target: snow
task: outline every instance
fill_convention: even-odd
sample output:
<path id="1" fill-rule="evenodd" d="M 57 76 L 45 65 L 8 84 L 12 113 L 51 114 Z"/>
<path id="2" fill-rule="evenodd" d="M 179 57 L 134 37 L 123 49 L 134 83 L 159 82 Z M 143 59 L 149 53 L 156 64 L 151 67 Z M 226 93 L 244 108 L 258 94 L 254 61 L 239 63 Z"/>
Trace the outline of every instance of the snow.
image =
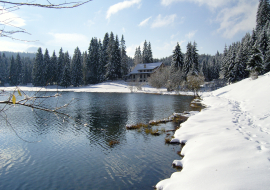
<path id="1" fill-rule="evenodd" d="M 59 86 L 49 86 L 41 88 L 42 87 L 34 87 L 30 85 L 24 86 L 19 86 L 19 88 L 23 91 L 63 91 L 84 92 L 89 92 L 108 93 L 149 93 L 164 94 L 168 94 L 172 95 L 179 94 L 179 92 L 167 92 L 167 88 L 159 88 L 161 89 L 154 88 L 146 84 L 142 85 L 140 90 L 138 90 L 136 86 L 132 86 L 132 83 L 130 83 L 123 81 L 112 81 L 110 82 L 105 82 L 93 85 L 90 85 L 78 87 L 70 87 L 66 88 Z M 14 87 L 0 87 L 0 90 L 11 91 L 12 91 L 16 88 Z M 193 95 L 193 92 L 180 92 L 181 95 Z"/>
<path id="2" fill-rule="evenodd" d="M 173 173 L 170 178 L 160 181 L 156 186 L 159 190 L 188 189 L 205 189 L 209 190 L 216 189 L 222 190 L 235 189 L 269 189 L 270 185 L 270 102 L 267 97 L 270 97 L 270 72 L 255 80 L 247 79 L 242 81 L 222 88 L 212 92 L 203 94 L 203 103 L 208 107 L 199 113 L 189 118 L 186 122 L 182 124 L 180 129 L 175 132 L 175 140 L 186 144 L 183 148 L 181 153 L 185 157 L 181 160 L 174 160 L 173 164 L 183 167 L 182 171 Z"/>

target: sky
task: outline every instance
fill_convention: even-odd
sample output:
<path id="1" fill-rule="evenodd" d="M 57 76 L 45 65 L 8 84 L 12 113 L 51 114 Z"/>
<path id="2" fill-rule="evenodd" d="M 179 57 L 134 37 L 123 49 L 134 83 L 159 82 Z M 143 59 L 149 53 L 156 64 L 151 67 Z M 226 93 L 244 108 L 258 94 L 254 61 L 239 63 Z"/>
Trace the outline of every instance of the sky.
<path id="1" fill-rule="evenodd" d="M 136 47 L 142 46 L 145 40 L 151 43 L 152 50 L 154 58 L 160 58 L 172 55 L 173 50 L 179 41 L 182 52 L 186 53 L 186 46 L 188 42 L 197 42 L 198 54 L 208 54 L 213 55 L 218 51 L 222 53 L 226 44 L 229 45 L 234 42 L 240 41 L 247 32 L 251 32 L 256 25 L 256 14 L 259 0 L 109 0 L 93 0 L 77 8 L 67 9 L 49 9 L 23 6 L 11 13 L 0 14 L 0 22 L 10 18 L 10 24 L 24 29 L 31 34 L 20 33 L 12 36 L 19 39 L 23 41 L 14 40 L 0 36 L 0 51 L 27 52 L 37 52 L 37 48 L 41 47 L 44 53 L 46 47 L 51 55 L 55 49 L 57 56 L 61 47 L 71 55 L 73 54 L 76 47 L 80 48 L 81 52 L 89 50 L 88 49 L 91 38 L 95 37 L 102 40 L 106 32 L 110 33 L 112 32 L 120 38 L 123 34 L 126 43 L 127 55 L 134 57 Z M 4 30 L 14 30 L 14 27 L 6 26 Z M 46 1 L 42 0 L 38 0 L 34 3 L 49 3 Z M 53 3 L 62 3 L 66 1 L 56 0 Z"/>

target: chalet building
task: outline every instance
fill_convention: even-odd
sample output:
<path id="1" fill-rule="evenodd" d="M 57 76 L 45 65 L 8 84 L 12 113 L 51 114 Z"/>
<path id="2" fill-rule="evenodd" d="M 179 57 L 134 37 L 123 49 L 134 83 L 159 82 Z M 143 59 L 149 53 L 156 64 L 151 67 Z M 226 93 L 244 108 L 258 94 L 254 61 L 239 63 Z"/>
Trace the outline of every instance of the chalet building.
<path id="1" fill-rule="evenodd" d="M 164 67 L 164 64 L 162 62 L 158 62 L 156 63 L 149 63 L 137 64 L 135 68 L 127 75 L 127 82 L 148 82 L 148 77 L 149 77 L 158 70 Z"/>

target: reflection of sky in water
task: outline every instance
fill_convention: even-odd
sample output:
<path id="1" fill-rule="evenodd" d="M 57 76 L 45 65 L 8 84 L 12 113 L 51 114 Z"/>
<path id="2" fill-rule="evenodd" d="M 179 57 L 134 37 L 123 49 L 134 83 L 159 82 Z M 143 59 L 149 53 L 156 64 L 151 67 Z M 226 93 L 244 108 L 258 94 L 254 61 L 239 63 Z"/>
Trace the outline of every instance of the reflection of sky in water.
<path id="1" fill-rule="evenodd" d="M 37 143 L 27 143 L 19 139 L 3 120 L 0 120 L 1 127 L 0 140 L 0 189 L 116 189 L 151 189 L 158 181 L 170 176 L 175 170 L 171 168 L 172 160 L 181 158 L 175 153 L 181 148 L 177 145 L 164 145 L 165 134 L 155 137 L 142 132 L 125 130 L 125 124 L 132 124 L 141 122 L 145 123 L 153 119 L 162 119 L 169 116 L 174 112 L 179 112 L 192 109 L 188 106 L 192 97 L 169 96 L 138 94 L 79 93 L 78 93 L 69 92 L 58 98 L 51 99 L 48 106 L 61 105 L 73 98 L 77 98 L 81 100 L 64 110 L 75 119 L 64 121 L 53 114 L 37 110 L 32 112 L 30 108 L 14 107 L 8 113 L 10 123 L 21 137 L 30 141 L 41 141 Z M 169 129 L 175 128 L 171 122 L 157 127 Z M 108 143 L 112 140 L 117 140 L 121 143 L 110 148 Z"/>

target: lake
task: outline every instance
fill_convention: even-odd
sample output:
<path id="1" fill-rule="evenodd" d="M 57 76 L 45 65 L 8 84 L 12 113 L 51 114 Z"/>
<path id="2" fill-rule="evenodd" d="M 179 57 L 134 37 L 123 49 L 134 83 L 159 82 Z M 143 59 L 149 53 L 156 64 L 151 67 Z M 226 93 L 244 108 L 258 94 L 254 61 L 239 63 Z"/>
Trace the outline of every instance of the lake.
<path id="1" fill-rule="evenodd" d="M 158 136 L 145 133 L 144 130 L 126 130 L 125 126 L 129 124 L 147 123 L 151 120 L 156 120 L 169 117 L 174 112 L 179 112 L 195 110 L 189 106 L 193 96 L 178 96 L 128 93 L 87 93 L 63 92 L 62 96 L 41 102 L 48 107 L 63 105 L 75 98 L 79 100 L 62 111 L 70 115 L 72 119 L 64 119 L 54 114 L 39 110 L 19 106 L 11 107 L 7 112 L 8 120 L 18 135 L 12 129 L 2 117 L 0 121 L 0 189 L 101 189 L 152 189 L 160 180 L 170 177 L 172 173 L 176 171 L 171 165 L 172 161 L 181 157 L 176 153 L 181 150 L 180 145 L 171 145 L 165 144 L 165 137 L 173 134 L 173 132 L 165 132 Z M 176 129 L 177 123 L 172 122 L 153 127 L 164 130 Z M 108 143 L 113 140 L 119 142 L 111 147 Z M 18 136 L 26 140 L 36 142 L 30 143 L 22 140 Z M 56 94 L 51 92 L 45 95 L 51 95 Z"/>

